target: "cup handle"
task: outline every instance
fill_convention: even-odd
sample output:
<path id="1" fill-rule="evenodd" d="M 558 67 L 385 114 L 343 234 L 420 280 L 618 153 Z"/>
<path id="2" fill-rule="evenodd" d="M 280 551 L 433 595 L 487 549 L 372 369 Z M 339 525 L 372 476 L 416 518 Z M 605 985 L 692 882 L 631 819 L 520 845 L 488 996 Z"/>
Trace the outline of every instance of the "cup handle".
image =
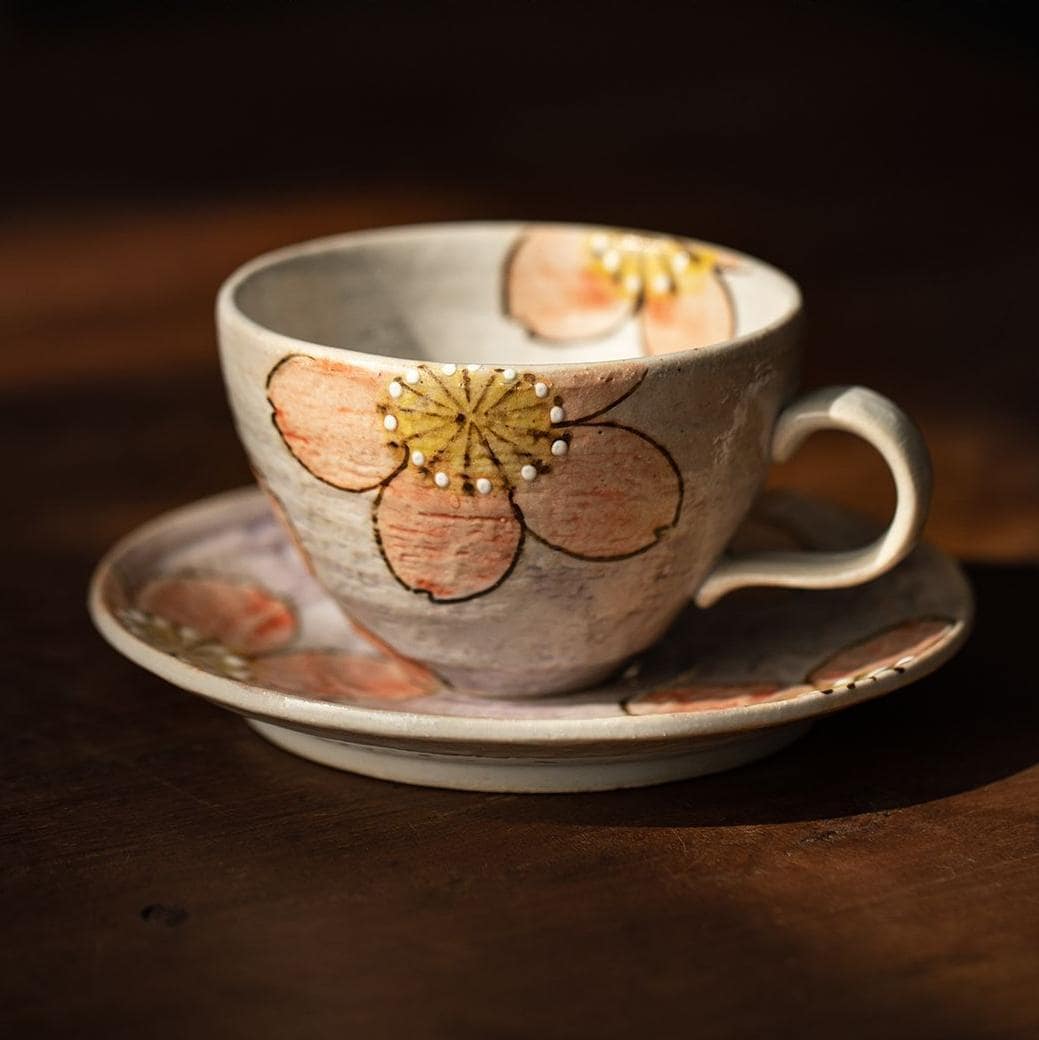
<path id="1" fill-rule="evenodd" d="M 776 462 L 788 459 L 811 433 L 824 429 L 837 429 L 855 433 L 876 448 L 887 462 L 896 484 L 897 506 L 887 530 L 872 544 L 852 551 L 766 552 L 736 559 L 722 559 L 694 595 L 697 606 L 708 607 L 733 590 L 751 585 L 819 589 L 853 586 L 874 579 L 898 564 L 914 547 L 926 518 L 931 494 L 932 476 L 929 454 L 919 430 L 898 407 L 878 393 L 863 387 L 838 386 L 812 391 L 788 406 L 780 415 L 772 437 L 772 457 Z"/>

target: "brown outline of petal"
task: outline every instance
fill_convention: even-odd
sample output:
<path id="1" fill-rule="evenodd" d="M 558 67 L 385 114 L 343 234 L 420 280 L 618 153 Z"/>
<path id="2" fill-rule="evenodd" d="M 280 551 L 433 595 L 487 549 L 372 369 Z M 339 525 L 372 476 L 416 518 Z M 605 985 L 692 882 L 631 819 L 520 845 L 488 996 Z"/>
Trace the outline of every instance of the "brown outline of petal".
<path id="1" fill-rule="evenodd" d="M 680 469 L 668 450 L 650 436 L 623 424 L 614 422 L 601 423 L 574 423 L 574 427 L 596 428 L 601 427 L 619 429 L 631 434 L 649 443 L 660 452 L 670 466 L 676 477 L 678 485 L 678 493 L 673 516 L 670 522 L 653 529 L 653 539 L 644 546 L 626 553 L 612 556 L 594 556 L 573 552 L 542 537 L 532 528 L 524 517 L 523 522 L 526 530 L 532 538 L 549 548 L 575 559 L 587 562 L 612 562 L 626 560 L 642 554 L 656 546 L 667 532 L 674 529 L 680 518 L 685 493 L 684 480 Z"/>
<path id="2" fill-rule="evenodd" d="M 528 531 L 522 512 L 513 500 L 513 494 L 511 490 L 505 493 L 511 509 L 520 529 L 516 547 L 508 565 L 494 583 L 486 588 L 463 596 L 446 598 L 437 596 L 428 590 L 411 586 L 396 572 L 387 555 L 378 521 L 378 514 L 384 491 L 389 488 L 392 479 L 381 488 L 372 503 L 371 515 L 373 536 L 385 564 L 393 578 L 405 589 L 417 595 L 424 595 L 434 604 L 450 604 L 467 602 L 495 591 L 513 572 L 522 554 Z"/>
<path id="3" fill-rule="evenodd" d="M 559 423 L 554 424 L 554 428 L 564 428 L 588 424 L 589 420 L 600 417 L 619 405 L 633 395 L 643 384 L 648 374 L 648 368 L 643 365 L 638 379 L 632 386 L 620 393 L 618 397 L 606 405 L 577 418 L 566 419 Z M 566 388 L 561 391 L 563 406 L 566 407 Z"/>
<path id="4" fill-rule="evenodd" d="M 310 468 L 295 452 L 283 433 L 277 421 L 278 409 L 270 397 L 270 389 L 271 383 L 279 369 L 294 358 L 303 358 L 313 361 L 327 361 L 301 352 L 297 352 L 283 357 L 273 366 L 267 376 L 265 386 L 267 401 L 271 411 L 271 421 L 286 449 L 297 463 L 309 474 L 323 483 L 338 490 L 350 493 L 362 493 L 384 487 L 399 473 L 406 467 L 408 458 L 406 446 L 400 445 L 401 457 L 399 463 L 391 472 L 376 482 L 360 488 L 345 487 L 322 476 Z M 327 362 L 332 365 L 337 362 Z"/>

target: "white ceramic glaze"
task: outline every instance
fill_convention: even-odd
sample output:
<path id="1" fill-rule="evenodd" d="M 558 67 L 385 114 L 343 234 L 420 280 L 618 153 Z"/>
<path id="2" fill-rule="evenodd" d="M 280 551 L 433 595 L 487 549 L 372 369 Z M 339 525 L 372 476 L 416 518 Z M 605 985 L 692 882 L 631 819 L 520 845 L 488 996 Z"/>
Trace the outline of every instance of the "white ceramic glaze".
<path id="1" fill-rule="evenodd" d="M 778 750 L 801 733 L 814 718 L 893 690 L 932 671 L 956 651 L 970 628 L 971 592 L 953 561 L 924 545 L 884 577 L 858 588 L 813 593 L 778 589 L 733 596 L 703 616 L 691 606 L 660 643 L 633 660 L 617 680 L 579 693 L 538 698 L 490 699 L 454 688 L 351 627 L 332 600 L 305 568 L 262 494 L 251 490 L 226 494 L 161 517 L 124 539 L 100 563 L 91 586 L 90 611 L 101 632 L 122 654 L 169 681 L 247 717 L 261 734 L 288 750 L 325 764 L 403 782 L 485 790 L 540 791 L 593 790 L 649 784 L 721 770 Z M 772 495 L 760 502 L 732 545 L 735 556 L 794 545 L 835 553 L 869 538 L 870 526 L 838 510 L 791 496 Z"/>
<path id="2" fill-rule="evenodd" d="M 278 505 L 316 576 L 349 614 L 396 648 L 462 687 L 486 696 L 541 695 L 597 683 L 660 638 L 692 596 L 704 607 L 733 589 L 750 584 L 831 588 L 866 581 L 888 570 L 913 547 L 926 512 L 930 483 L 926 450 L 916 430 L 895 406 L 861 387 L 823 391 L 791 404 L 797 381 L 799 292 L 788 278 L 762 262 L 704 243 L 612 229 L 504 223 L 418 227 L 340 236 L 263 256 L 234 274 L 219 294 L 218 315 L 223 369 L 238 430 L 262 486 Z M 793 553 L 733 563 L 718 558 L 764 483 L 770 452 L 784 454 L 817 428 L 855 431 L 882 451 L 896 478 L 900 502 L 891 529 L 871 546 L 839 557 Z"/>
<path id="3" fill-rule="evenodd" d="M 809 730 L 812 721 L 794 723 L 743 735 L 701 740 L 671 754 L 649 754 L 637 743 L 629 753 L 590 758 L 583 756 L 533 758 L 424 752 L 366 745 L 319 736 L 250 718 L 249 725 L 264 738 L 284 750 L 320 764 L 381 779 L 416 785 L 490 792 L 525 793 L 577 793 L 649 786 L 711 774 L 744 765 L 785 748 Z"/>
<path id="4" fill-rule="evenodd" d="M 834 387 L 808 393 L 782 411 L 773 434 L 772 454 L 775 461 L 787 461 L 807 437 L 818 430 L 837 429 L 857 434 L 875 447 L 887 463 L 894 479 L 897 498 L 896 511 L 886 531 L 866 547 L 834 553 L 770 552 L 718 564 L 697 591 L 696 603 L 708 608 L 725 594 L 742 587 L 760 586 L 820 589 L 853 586 L 880 576 L 904 558 L 915 545 L 926 520 L 932 481 L 929 457 L 918 430 L 900 409 L 877 393 L 862 387 Z"/>

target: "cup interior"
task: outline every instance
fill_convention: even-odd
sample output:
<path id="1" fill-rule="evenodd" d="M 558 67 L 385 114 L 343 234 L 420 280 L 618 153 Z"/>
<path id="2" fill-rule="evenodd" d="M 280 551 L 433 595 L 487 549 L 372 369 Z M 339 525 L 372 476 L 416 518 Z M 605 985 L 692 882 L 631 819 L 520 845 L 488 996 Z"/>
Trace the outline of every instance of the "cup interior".
<path id="1" fill-rule="evenodd" d="M 609 361 L 707 346 L 750 337 L 787 320 L 799 307 L 798 287 L 780 271 L 750 257 L 693 240 L 655 234 L 573 225 L 500 223 L 424 226 L 345 235 L 270 254 L 237 273 L 225 289 L 225 299 L 252 323 L 302 342 L 393 358 L 442 363 L 516 365 Z M 678 323 L 678 332 L 654 338 L 646 331 L 657 317 Z M 698 319 L 694 309 L 698 300 L 705 316 Z"/>

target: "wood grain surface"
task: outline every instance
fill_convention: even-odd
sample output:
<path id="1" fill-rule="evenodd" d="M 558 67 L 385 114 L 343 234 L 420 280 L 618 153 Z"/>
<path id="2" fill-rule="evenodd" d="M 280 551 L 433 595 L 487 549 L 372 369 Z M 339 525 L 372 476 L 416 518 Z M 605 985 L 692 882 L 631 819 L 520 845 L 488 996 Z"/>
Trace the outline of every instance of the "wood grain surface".
<path id="1" fill-rule="evenodd" d="M 637 792 L 587 796 L 490 796 L 408 788 L 321 769 L 264 745 L 237 720 L 143 673 L 102 644 L 87 622 L 82 600 L 92 563 L 111 540 L 165 509 L 249 480 L 213 361 L 208 299 L 223 268 L 281 238 L 348 223 L 347 203 L 302 205 L 295 223 L 261 209 L 206 216 L 207 238 L 161 216 L 126 235 L 128 256 L 163 234 L 175 285 L 150 299 L 149 283 L 116 291 L 122 275 L 87 271 L 79 303 L 50 301 L 27 279 L 4 313 L 22 303 L 27 331 L 43 325 L 45 342 L 6 362 L 0 423 L 10 454 L 4 642 L 2 867 L 4 934 L 0 1022 L 9 1036 L 446 1036 L 455 1037 L 672 1035 L 1027 1036 L 1039 1028 L 1039 847 L 1037 825 L 1039 704 L 1026 648 L 1036 570 L 995 561 L 972 570 L 979 596 L 979 630 L 962 657 L 917 687 L 820 723 L 808 738 L 777 757 L 726 775 Z M 1023 504 L 973 484 L 973 471 L 949 465 L 931 532 L 950 549 L 979 545 L 987 557 L 1037 554 L 1039 531 L 1023 521 Z M 782 477 L 880 511 L 885 502 L 858 496 L 881 483 L 875 461 L 840 438 L 807 452 Z M 939 418 L 927 428 L 940 467 L 964 449 Z M 46 229 L 24 239 L 55 251 L 77 243 Z M 1006 471 L 1033 465 L 1027 446 L 1007 444 Z M 1017 532 L 1014 543 L 992 539 L 992 531 Z"/>
<path id="2" fill-rule="evenodd" d="M 289 24 L 259 4 L 246 34 L 230 17 L 199 32 L 188 20 L 150 33 L 129 23 L 79 46 L 21 4 L 28 41 L 3 69 L 21 158 L 0 171 L 0 185 L 23 200 L 0 234 L 0 437 L 4 450 L 0 735 L 0 1035 L 15 1038 L 507 1038 L 662 1037 L 1023 1038 L 1039 1036 L 1039 710 L 1032 645 L 1039 570 L 1039 431 L 1035 418 L 1036 163 L 1018 148 L 1039 109 L 1023 42 L 863 13 L 877 5 L 770 5 L 697 7 L 705 25 L 633 39 L 631 18 L 596 18 L 596 66 L 613 75 L 640 45 L 663 59 L 627 81 L 590 76 L 585 14 L 557 27 L 547 8 L 505 23 L 496 5 L 461 4 L 434 45 L 439 6 L 378 34 L 380 4 L 308 24 L 309 43 L 288 46 Z M 487 795 L 409 788 L 324 769 L 275 750 L 233 717 L 140 671 L 101 642 L 85 615 L 86 580 L 110 542 L 161 511 L 250 481 L 219 383 L 212 318 L 214 291 L 231 268 L 263 250 L 320 234 L 418 220 L 519 216 L 659 227 L 726 242 L 779 263 L 807 290 L 805 385 L 860 382 L 892 397 L 920 422 L 935 458 L 936 492 L 927 537 L 966 560 L 978 595 L 978 630 L 958 659 L 917 686 L 820 722 L 805 739 L 772 758 L 727 774 L 640 791 L 581 796 Z M 881 460 L 849 436 L 814 437 L 773 479 L 885 517 L 893 495 Z M 380 97 L 385 109 L 358 114 L 347 102 Z"/>

